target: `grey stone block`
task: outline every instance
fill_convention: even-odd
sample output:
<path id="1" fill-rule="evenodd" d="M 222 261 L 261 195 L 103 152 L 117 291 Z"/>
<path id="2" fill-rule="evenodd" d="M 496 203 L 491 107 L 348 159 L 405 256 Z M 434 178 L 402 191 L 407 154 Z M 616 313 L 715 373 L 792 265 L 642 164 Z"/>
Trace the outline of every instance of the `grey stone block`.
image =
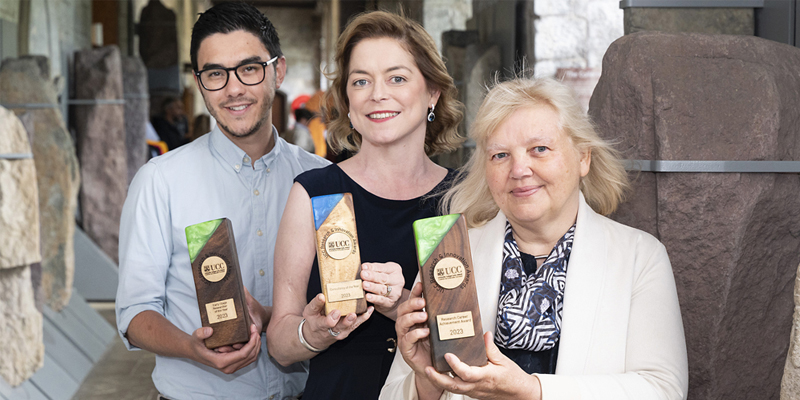
<path id="1" fill-rule="evenodd" d="M 101 48 L 84 50 L 75 53 L 76 98 L 82 100 L 95 100 L 97 104 L 87 105 L 78 105 L 74 110 L 74 118 L 83 183 L 80 194 L 82 223 L 85 232 L 116 262 L 118 257 L 119 223 L 122 207 L 127 193 L 128 172 L 125 129 L 124 124 L 124 105 L 112 103 L 123 98 L 120 52 L 116 45 Z"/>
<path id="2" fill-rule="evenodd" d="M 34 300 L 33 288 L 31 284 L 30 270 L 26 265 L 15 268 L 0 269 L 0 346 L 2 353 L 0 360 L 0 377 L 13 387 L 19 385 L 33 375 L 37 370 L 43 366 L 44 354 L 43 331 L 43 316 L 36 308 Z"/>
<path id="3" fill-rule="evenodd" d="M 53 107 L 35 108 L 19 107 L 13 109 L 18 116 L 27 121 L 37 173 L 36 178 L 40 200 L 39 202 L 41 249 L 42 261 L 40 278 L 34 282 L 41 282 L 41 292 L 47 304 L 58 311 L 67 304 L 71 292 L 74 273 L 73 239 L 75 224 L 75 213 L 80 180 L 78 170 L 78 163 L 72 138 L 66 129 L 58 104 L 56 90 L 48 76 L 49 67 L 46 58 L 39 56 L 26 56 L 18 59 L 5 59 L 0 68 L 0 103 L 21 105 L 30 104 L 49 105 Z"/>
<path id="4" fill-rule="evenodd" d="M 681 304 L 688 349 L 691 399 L 733 399 L 778 398 L 793 309 L 792 286 L 800 256 L 800 180 L 796 174 L 746 173 L 633 173 L 635 193 L 613 217 L 617 220 L 652 233 L 662 241 L 670 254 Z M 677 160 L 800 161 L 800 59 L 800 49 L 753 37 L 743 36 L 640 32 L 618 39 L 605 54 L 602 76 L 591 99 L 589 111 L 603 136 L 617 142 L 627 159 Z"/>
<path id="5" fill-rule="evenodd" d="M 148 91 L 147 70 L 140 58 L 131 56 L 122 57 L 122 67 L 123 89 L 125 104 L 125 141 L 127 153 L 127 183 L 129 184 L 140 167 L 148 161 L 147 145 L 145 135 L 146 124 L 149 119 L 149 104 Z"/>
<path id="6" fill-rule="evenodd" d="M 800 266 L 798 266 L 797 273 L 794 285 L 794 311 L 792 328 L 790 338 L 790 344 L 784 368 L 784 372 L 781 384 L 781 391 L 780 400 L 794 400 L 800 398 Z"/>
<path id="7" fill-rule="evenodd" d="M 24 266 L 41 261 L 39 233 L 38 193 L 36 183 L 36 170 L 27 133 L 21 122 L 12 112 L 0 106 L 0 233 L 0 269 Z M 31 158 L 16 159 L 26 155 Z"/>
<path id="8" fill-rule="evenodd" d="M 754 35 L 755 29 L 754 8 L 625 8 L 624 13 L 624 33 L 628 34 L 646 30 L 676 33 L 683 32 L 690 32 L 710 34 Z"/>

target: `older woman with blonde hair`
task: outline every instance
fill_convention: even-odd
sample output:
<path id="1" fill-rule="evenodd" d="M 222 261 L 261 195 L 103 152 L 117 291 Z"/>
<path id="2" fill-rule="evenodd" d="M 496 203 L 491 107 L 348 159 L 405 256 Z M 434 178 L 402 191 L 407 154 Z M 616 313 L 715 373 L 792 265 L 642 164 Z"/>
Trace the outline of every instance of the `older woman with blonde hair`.
<path id="1" fill-rule="evenodd" d="M 431 365 L 424 299 L 418 282 L 409 297 L 397 310 L 398 353 L 380 398 L 384 399 L 628 399 L 632 400 L 685 399 L 688 387 L 688 367 L 682 322 L 671 266 L 664 246 L 652 236 L 604 217 L 615 210 L 628 187 L 626 174 L 615 150 L 599 136 L 567 87 L 556 81 L 517 79 L 498 84 L 489 91 L 477 114 L 471 133 L 477 148 L 465 168 L 466 177 L 443 197 L 446 210 L 466 215 L 488 360 L 486 366 L 468 366 L 451 353 L 445 356 L 455 375 L 438 373 Z"/>
<path id="2" fill-rule="evenodd" d="M 348 149 L 356 155 L 340 163 L 301 174 L 295 179 L 280 226 L 275 255 L 274 312 L 267 332 L 270 354 L 280 363 L 287 366 L 301 360 L 310 360 L 309 373 L 303 399 L 376 399 L 388 374 L 396 347 L 394 323 L 398 304 L 407 297 L 417 270 L 412 227 L 413 220 L 436 216 L 442 192 L 451 185 L 454 172 L 435 164 L 428 156 L 454 150 L 462 140 L 456 131 L 463 115 L 454 84 L 432 38 L 418 23 L 396 14 L 377 11 L 359 15 L 350 22 L 337 42 L 336 69 L 323 109 L 328 128 L 328 142 L 334 150 Z M 341 315 L 337 309 L 326 315 L 322 312 L 325 298 L 321 292 L 310 197 L 342 193 L 352 193 L 362 266 L 361 278 L 368 302 L 372 304 L 366 313 Z"/>

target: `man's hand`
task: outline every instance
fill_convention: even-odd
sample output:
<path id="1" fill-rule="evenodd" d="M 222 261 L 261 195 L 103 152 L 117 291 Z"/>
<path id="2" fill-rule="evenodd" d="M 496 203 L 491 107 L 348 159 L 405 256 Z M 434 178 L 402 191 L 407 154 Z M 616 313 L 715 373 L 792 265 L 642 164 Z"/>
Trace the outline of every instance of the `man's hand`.
<path id="1" fill-rule="evenodd" d="M 251 325 L 249 339 L 247 343 L 224 347 L 212 350 L 206 348 L 204 340 L 212 335 L 213 329 L 209 327 L 199 328 L 190 335 L 180 330 L 162 315 L 154 311 L 148 310 L 136 315 L 131 321 L 126 335 L 132 344 L 143 349 L 165 357 L 174 357 L 190 359 L 217 369 L 225 373 L 230 374 L 252 363 L 257 359 L 261 346 L 261 334 L 255 325 Z"/>
<path id="2" fill-rule="evenodd" d="M 271 317 L 272 307 L 263 306 L 256 300 L 252 296 L 246 288 L 244 288 L 245 292 L 246 302 L 253 326 L 260 332 L 265 332 L 270 318 Z M 241 349 L 246 343 L 239 343 L 229 346 L 224 346 L 213 350 L 219 353 L 226 353 Z"/>
<path id="3" fill-rule="evenodd" d="M 230 374 L 256 361 L 261 347 L 261 332 L 257 330 L 255 323 L 250 328 L 250 338 L 248 342 L 244 344 L 237 344 L 233 346 L 227 346 L 212 350 L 208 349 L 203 341 L 212 335 L 213 329 L 209 327 L 204 327 L 194 331 L 191 337 L 191 347 L 194 354 L 192 359 L 201 363 L 212 367 L 219 370 L 224 373 Z"/>

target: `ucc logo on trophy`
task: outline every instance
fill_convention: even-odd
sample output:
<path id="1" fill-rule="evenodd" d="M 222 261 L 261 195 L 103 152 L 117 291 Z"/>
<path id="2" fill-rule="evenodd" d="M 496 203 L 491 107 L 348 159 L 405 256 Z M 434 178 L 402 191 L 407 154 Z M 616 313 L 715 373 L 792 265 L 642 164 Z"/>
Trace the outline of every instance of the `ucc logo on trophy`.
<path id="1" fill-rule="evenodd" d="M 205 340 L 206 347 L 211 349 L 249 341 L 251 320 L 247 307 L 231 222 L 226 217 L 189 226 L 185 230 L 203 327 L 211 326 L 213 330 L 213 335 Z"/>
<path id="2" fill-rule="evenodd" d="M 432 364 L 437 371 L 444 372 L 453 371 L 443 356 L 448 352 L 456 355 L 464 363 L 474 366 L 484 366 L 488 361 L 485 350 L 480 312 L 474 278 L 469 242 L 465 220 L 459 213 L 429 218 L 414 221 L 413 225 L 424 297 L 426 301 Z"/>
<path id="3" fill-rule="evenodd" d="M 359 314 L 366 312 L 367 305 L 360 277 L 361 262 L 352 197 L 351 193 L 339 193 L 330 195 L 311 197 L 313 216 L 316 230 L 317 258 L 322 289 L 325 296 L 325 315 L 336 309 L 340 310 L 342 317 L 352 312 Z"/>

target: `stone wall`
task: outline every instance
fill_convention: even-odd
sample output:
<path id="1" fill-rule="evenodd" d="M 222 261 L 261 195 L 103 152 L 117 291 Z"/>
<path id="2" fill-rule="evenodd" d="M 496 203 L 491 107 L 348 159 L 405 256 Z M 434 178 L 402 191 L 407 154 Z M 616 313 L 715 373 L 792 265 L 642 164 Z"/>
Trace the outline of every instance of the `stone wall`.
<path id="1" fill-rule="evenodd" d="M 797 174 L 759 173 L 640 173 L 632 173 L 634 193 L 613 217 L 619 221 L 652 233 L 666 245 L 674 270 L 687 341 L 690 380 L 689 399 L 778 399 L 792 321 L 792 288 L 800 258 L 800 181 Z M 742 36 L 638 32 L 615 41 L 604 58 L 603 74 L 592 97 L 589 110 L 603 136 L 616 142 L 626 158 L 645 160 L 681 160 L 800 161 L 800 156 L 800 49 L 754 37 Z"/>
<path id="2" fill-rule="evenodd" d="M 25 42 L 20 45 L 26 50 L 23 54 L 44 55 L 50 60 L 50 70 L 46 73 L 54 78 L 60 76 L 67 76 L 67 66 L 71 61 L 73 52 L 77 49 L 90 46 L 91 8 L 91 3 L 83 0 L 61 0 L 57 1 L 37 0 L 31 0 L 23 7 L 28 7 L 27 19 L 20 23 L 27 26 L 27 38 L 22 36 L 19 38 Z"/>
<path id="3" fill-rule="evenodd" d="M 10 111 L 0 106 L 0 233 L 0 287 L 0 347 L 3 355 L 0 359 L 0 377 L 13 386 L 21 384 L 43 365 L 44 354 L 42 313 L 35 306 L 35 297 L 31 277 L 30 264 L 40 262 L 38 196 L 35 165 L 27 133 L 19 119 Z"/>
<path id="4" fill-rule="evenodd" d="M 534 21 L 533 31 L 527 35 L 534 38 L 533 47 L 528 54 L 533 56 L 533 66 L 535 75 L 541 77 L 555 77 L 559 68 L 601 69 L 602 58 L 609 45 L 623 34 L 623 13 L 619 6 L 619 0 L 534 0 L 533 14 L 526 17 Z"/>

